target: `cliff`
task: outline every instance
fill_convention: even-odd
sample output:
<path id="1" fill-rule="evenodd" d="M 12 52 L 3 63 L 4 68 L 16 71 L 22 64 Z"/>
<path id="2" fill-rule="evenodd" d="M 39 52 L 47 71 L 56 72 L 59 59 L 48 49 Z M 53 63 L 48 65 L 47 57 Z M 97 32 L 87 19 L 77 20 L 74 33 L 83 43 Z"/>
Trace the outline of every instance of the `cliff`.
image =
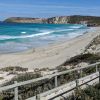
<path id="1" fill-rule="evenodd" d="M 90 16 L 82 16 L 77 15 L 73 16 L 62 16 L 58 17 L 60 16 L 56 17 L 48 18 L 47 19 L 43 18 L 30 18 L 16 17 L 12 17 L 5 20 L 4 21 L 4 22 L 8 22 L 21 23 L 43 23 L 58 24 L 65 24 L 69 23 L 76 24 L 87 24 L 89 26 L 99 26 L 100 24 L 100 17 Z"/>

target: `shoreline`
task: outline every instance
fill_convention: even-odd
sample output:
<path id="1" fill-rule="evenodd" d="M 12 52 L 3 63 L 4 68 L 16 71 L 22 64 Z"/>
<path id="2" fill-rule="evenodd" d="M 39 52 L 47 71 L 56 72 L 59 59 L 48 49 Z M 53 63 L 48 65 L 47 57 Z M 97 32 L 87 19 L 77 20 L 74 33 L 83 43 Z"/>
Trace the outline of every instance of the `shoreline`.
<path id="1" fill-rule="evenodd" d="M 48 46 L 38 47 L 40 48 L 35 48 L 25 51 L 16 53 L 0 54 L 0 68 L 2 68 L 10 66 L 18 66 L 28 68 L 30 69 L 41 68 L 39 69 L 44 68 L 54 68 L 64 63 L 66 60 L 83 52 L 85 48 L 92 40 L 92 39 L 98 35 L 100 35 L 100 27 L 96 27 L 88 30 L 90 31 L 86 33 L 82 35 L 81 35 L 69 40 L 58 41 L 58 42 L 51 44 L 46 45 Z"/>
<path id="2" fill-rule="evenodd" d="M 90 28 L 86 29 L 87 31 L 85 31 L 81 34 L 77 36 L 68 38 L 69 37 L 65 37 L 61 39 L 57 40 L 56 40 L 53 42 L 49 43 L 45 45 L 37 46 L 35 48 L 35 46 L 26 50 L 19 51 L 13 52 L 7 52 L 3 53 L 5 52 L 0 52 L 0 55 L 9 54 L 17 54 L 31 52 L 32 50 L 39 49 L 48 48 L 50 46 L 58 45 L 64 43 L 62 42 L 70 41 L 85 34 L 89 31 L 88 30 L 90 30 Z M 94 26 L 94 28 L 95 28 L 95 27 Z"/>

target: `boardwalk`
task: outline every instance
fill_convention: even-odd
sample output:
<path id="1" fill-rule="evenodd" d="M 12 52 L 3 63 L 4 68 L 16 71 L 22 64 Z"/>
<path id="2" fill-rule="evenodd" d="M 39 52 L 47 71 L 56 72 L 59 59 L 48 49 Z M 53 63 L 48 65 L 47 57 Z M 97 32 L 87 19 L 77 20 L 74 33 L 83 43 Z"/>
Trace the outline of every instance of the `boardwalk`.
<path id="1" fill-rule="evenodd" d="M 34 100 L 38 99 L 42 100 L 47 100 L 54 99 L 54 98 L 58 100 L 59 100 L 60 96 L 64 95 L 65 96 L 66 96 L 73 92 L 74 89 L 76 88 L 77 84 L 83 88 L 84 87 L 86 87 L 86 84 L 92 84 L 90 85 L 98 83 L 99 79 L 99 75 L 98 66 L 100 63 L 100 62 L 97 62 L 97 63 L 89 65 L 89 66 L 77 68 L 61 72 L 50 75 L 44 76 L 46 77 L 42 77 L 35 79 L 31 80 L 18 83 L 16 81 L 15 84 L 3 87 L 0 87 L 0 92 L 5 91 L 10 89 L 14 89 L 14 94 L 15 92 L 14 96 L 15 100 L 18 100 L 18 87 L 21 86 L 32 83 L 46 79 L 51 79 L 53 76 L 55 79 L 55 88 L 46 92 L 39 94 L 36 96 L 35 96 L 31 98 L 26 99 L 29 100 Z M 79 79 L 76 79 L 70 82 L 58 87 L 57 77 L 61 75 L 63 75 L 67 73 L 73 72 L 74 71 L 78 71 L 82 72 L 84 70 L 82 69 L 89 68 L 91 67 L 94 67 L 96 70 L 96 72 L 92 73 L 94 74 L 88 75 Z M 38 98 L 37 97 L 38 95 Z"/>

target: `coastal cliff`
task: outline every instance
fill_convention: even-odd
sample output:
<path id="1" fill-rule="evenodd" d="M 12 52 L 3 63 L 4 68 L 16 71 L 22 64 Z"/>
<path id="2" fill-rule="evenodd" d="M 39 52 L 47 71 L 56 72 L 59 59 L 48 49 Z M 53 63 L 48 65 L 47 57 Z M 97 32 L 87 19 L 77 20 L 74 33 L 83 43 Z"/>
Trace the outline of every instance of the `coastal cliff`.
<path id="1" fill-rule="evenodd" d="M 90 16 L 83 16 L 75 15 L 73 16 L 61 16 L 49 18 L 30 18 L 16 17 L 12 17 L 5 20 L 3 21 L 6 22 L 21 23 L 42 23 L 57 24 L 65 24 L 69 23 L 74 24 L 86 24 L 88 26 L 100 26 L 100 17 Z"/>

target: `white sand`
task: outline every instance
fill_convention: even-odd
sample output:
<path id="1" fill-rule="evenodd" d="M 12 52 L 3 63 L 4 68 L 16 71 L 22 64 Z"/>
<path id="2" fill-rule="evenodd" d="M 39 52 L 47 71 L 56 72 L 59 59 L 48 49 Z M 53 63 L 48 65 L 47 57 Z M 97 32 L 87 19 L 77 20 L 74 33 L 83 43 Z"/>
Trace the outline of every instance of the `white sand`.
<path id="1" fill-rule="evenodd" d="M 69 40 L 69 41 L 67 40 L 59 43 L 53 44 L 50 45 L 42 48 L 36 48 L 32 50 L 27 51 L 27 52 L 12 54 L 1 54 L 0 57 L 0 68 L 3 67 L 14 66 L 18 66 L 25 67 L 30 69 L 39 68 L 47 68 L 45 67 L 52 68 L 56 68 L 54 67 L 58 66 L 63 63 L 68 59 L 71 57 L 72 57 L 83 52 L 85 48 L 90 42 L 91 40 L 99 34 L 100 34 L 100 28 L 98 27 L 96 28 L 94 29 L 96 30 L 91 30 L 91 31 L 83 35 L 73 39 Z"/>
<path id="2" fill-rule="evenodd" d="M 9 72 L 1 72 L 0 70 L 0 77 L 4 78 L 2 79 L 0 79 L 0 86 L 3 86 L 1 85 L 9 81 L 16 76 L 12 74 L 9 74 Z"/>

